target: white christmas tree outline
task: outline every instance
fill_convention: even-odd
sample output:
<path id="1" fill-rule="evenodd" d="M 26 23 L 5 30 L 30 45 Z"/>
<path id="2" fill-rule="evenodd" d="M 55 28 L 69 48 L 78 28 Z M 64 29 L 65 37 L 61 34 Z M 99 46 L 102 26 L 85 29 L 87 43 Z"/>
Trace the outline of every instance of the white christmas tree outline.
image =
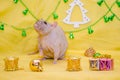
<path id="1" fill-rule="evenodd" d="M 80 24 L 85 24 L 89 22 L 91 20 L 85 15 L 87 12 L 88 11 L 81 6 L 85 5 L 79 0 L 75 0 L 70 4 L 69 4 L 71 8 L 66 11 L 66 13 L 69 15 L 65 16 L 67 17 L 63 19 L 63 22 L 67 24 L 74 24 L 74 28 L 78 28 Z M 79 22 L 70 22 L 70 18 L 72 14 L 72 11 L 75 5 L 79 6 L 81 10 L 82 14 L 83 21 Z"/>

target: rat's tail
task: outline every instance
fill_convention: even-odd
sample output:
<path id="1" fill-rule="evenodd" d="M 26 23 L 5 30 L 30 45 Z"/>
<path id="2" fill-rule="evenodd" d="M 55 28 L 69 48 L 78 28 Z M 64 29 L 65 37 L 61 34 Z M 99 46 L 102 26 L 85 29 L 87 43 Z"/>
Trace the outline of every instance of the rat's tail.
<path id="1" fill-rule="evenodd" d="M 40 51 L 39 50 L 35 50 L 37 51 L 29 53 L 27 54 L 30 55 L 36 54 Z"/>

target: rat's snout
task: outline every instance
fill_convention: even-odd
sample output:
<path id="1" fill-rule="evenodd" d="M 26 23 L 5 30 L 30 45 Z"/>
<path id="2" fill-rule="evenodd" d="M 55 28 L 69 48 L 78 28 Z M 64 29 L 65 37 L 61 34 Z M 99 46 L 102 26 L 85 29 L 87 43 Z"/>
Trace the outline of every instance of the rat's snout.
<path id="1" fill-rule="evenodd" d="M 35 22 L 34 27 L 37 27 L 39 25 L 36 23 Z"/>
<path id="2" fill-rule="evenodd" d="M 38 21 L 34 24 L 40 25 L 42 22 L 43 21 Z"/>
<path id="3" fill-rule="evenodd" d="M 41 25 L 42 22 L 41 21 L 37 21 L 34 25 L 34 27 L 39 27 L 37 26 Z"/>

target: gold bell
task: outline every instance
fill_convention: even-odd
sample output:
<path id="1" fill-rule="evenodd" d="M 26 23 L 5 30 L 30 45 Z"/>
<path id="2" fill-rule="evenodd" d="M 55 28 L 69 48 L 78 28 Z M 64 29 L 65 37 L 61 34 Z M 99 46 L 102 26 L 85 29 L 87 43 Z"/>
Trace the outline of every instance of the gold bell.
<path id="1" fill-rule="evenodd" d="M 40 59 L 34 59 L 32 60 L 31 60 L 29 65 L 31 70 L 35 72 L 42 72 L 43 71 L 42 62 Z"/>

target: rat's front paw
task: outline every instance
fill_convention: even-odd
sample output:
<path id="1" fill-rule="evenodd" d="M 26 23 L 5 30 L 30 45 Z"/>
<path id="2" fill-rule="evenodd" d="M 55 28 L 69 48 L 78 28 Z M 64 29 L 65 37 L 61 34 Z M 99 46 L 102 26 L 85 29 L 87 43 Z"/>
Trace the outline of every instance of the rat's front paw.
<path id="1" fill-rule="evenodd" d="M 57 64 L 57 61 L 55 60 L 54 59 L 53 64 Z"/>

